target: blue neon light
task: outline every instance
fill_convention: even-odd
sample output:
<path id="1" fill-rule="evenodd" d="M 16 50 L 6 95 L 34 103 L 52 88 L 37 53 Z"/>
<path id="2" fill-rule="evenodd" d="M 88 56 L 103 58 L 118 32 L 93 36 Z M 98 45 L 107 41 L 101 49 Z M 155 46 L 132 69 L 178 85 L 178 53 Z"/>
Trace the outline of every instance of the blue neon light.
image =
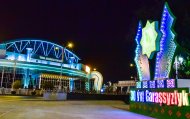
<path id="1" fill-rule="evenodd" d="M 60 73 L 61 71 L 60 67 L 57 67 L 48 65 L 44 65 L 33 63 L 21 62 L 17 61 L 16 66 L 16 68 L 21 68 L 34 70 L 45 71 L 51 72 Z M 76 70 L 71 69 L 67 68 L 64 67 L 62 70 L 63 75 L 64 73 L 67 74 L 74 76 L 88 77 L 87 76 L 87 75 L 84 71 Z M 15 61 L 6 60 L 0 59 L 0 66 L 10 67 L 14 67 Z"/>
<path id="2" fill-rule="evenodd" d="M 155 75 L 154 79 L 160 79 L 169 78 L 169 75 L 171 68 L 173 57 L 176 49 L 176 45 L 174 41 L 175 37 L 175 35 L 172 31 L 172 26 L 175 19 L 172 14 L 169 10 L 167 3 L 166 3 L 164 7 L 161 23 L 161 27 L 160 30 L 162 34 L 162 36 L 160 42 L 160 50 L 157 54 L 156 61 Z"/>
<path id="3" fill-rule="evenodd" d="M 147 56 L 142 54 L 142 48 L 140 44 L 140 41 L 142 37 L 142 27 L 141 22 L 139 22 L 137 34 L 135 40 L 136 40 L 137 46 L 135 52 L 135 59 L 134 59 L 137 69 L 139 77 L 139 80 L 142 81 L 146 80 L 150 80 L 150 74 L 149 65 L 148 58 Z"/>
<path id="4" fill-rule="evenodd" d="M 74 57 L 74 62 L 77 63 L 80 59 L 79 57 L 70 51 L 66 48 L 57 44 L 50 42 L 41 40 L 31 39 L 20 39 L 22 40 L 17 40 L 10 42 L 5 43 L 7 51 L 18 53 L 25 54 L 26 48 L 31 48 L 32 50 L 32 54 L 35 54 L 39 55 L 39 54 L 46 57 L 51 57 L 55 58 L 60 59 L 62 58 L 62 54 L 64 54 L 64 57 L 67 61 L 70 57 Z"/>

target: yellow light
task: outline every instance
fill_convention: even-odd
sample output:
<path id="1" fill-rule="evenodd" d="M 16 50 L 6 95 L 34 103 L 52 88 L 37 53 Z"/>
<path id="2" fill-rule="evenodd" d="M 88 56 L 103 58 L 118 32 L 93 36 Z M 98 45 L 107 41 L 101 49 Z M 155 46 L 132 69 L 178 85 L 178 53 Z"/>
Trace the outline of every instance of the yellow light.
<path id="1" fill-rule="evenodd" d="M 90 73 L 90 67 L 86 65 L 86 67 L 85 71 L 88 73 Z"/>
<path id="2" fill-rule="evenodd" d="M 92 69 L 95 71 L 96 71 L 96 68 Z"/>
<path id="3" fill-rule="evenodd" d="M 68 47 L 71 48 L 73 47 L 73 43 L 68 43 Z"/>
<path id="4" fill-rule="evenodd" d="M 130 66 L 131 67 L 133 67 L 135 65 L 131 63 Z"/>

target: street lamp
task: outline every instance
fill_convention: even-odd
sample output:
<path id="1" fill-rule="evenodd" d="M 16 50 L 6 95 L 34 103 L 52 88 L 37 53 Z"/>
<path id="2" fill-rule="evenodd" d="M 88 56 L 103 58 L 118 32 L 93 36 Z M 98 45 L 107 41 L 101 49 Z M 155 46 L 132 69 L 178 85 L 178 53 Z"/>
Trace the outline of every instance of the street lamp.
<path id="1" fill-rule="evenodd" d="M 134 64 L 130 63 L 130 67 L 134 67 Z"/>
<path id="2" fill-rule="evenodd" d="M 73 48 L 74 44 L 73 46 L 73 43 L 69 42 L 67 46 L 70 48 Z"/>
<path id="3" fill-rule="evenodd" d="M 182 64 L 184 60 L 182 56 L 179 56 L 178 59 L 180 64 Z"/>
<path id="4" fill-rule="evenodd" d="M 16 65 L 17 61 L 16 60 L 16 55 L 14 51 L 14 62 L 13 75 L 12 83 L 11 90 L 13 90 L 13 86 L 15 79 L 15 77 L 16 73 L 15 75 L 16 71 Z"/>
<path id="5" fill-rule="evenodd" d="M 180 64 L 181 66 L 184 60 L 183 57 L 179 56 L 176 56 L 175 59 L 175 63 L 174 61 L 176 72 L 176 79 L 178 79 L 178 69 L 180 66 Z"/>
<path id="6" fill-rule="evenodd" d="M 61 86 L 62 72 L 63 65 L 64 59 L 64 53 L 66 48 L 69 47 L 67 48 L 72 48 L 74 46 L 73 43 L 69 42 L 68 45 L 62 48 L 62 54 L 61 67 L 60 80 L 59 85 L 59 89 L 60 91 L 62 87 Z"/>
<path id="7" fill-rule="evenodd" d="M 129 77 L 132 79 L 133 78 L 136 80 L 134 81 L 137 81 L 138 75 L 138 70 L 137 73 L 136 77 L 132 77 L 133 76 Z M 130 63 L 129 67 L 130 66 L 132 69 L 135 65 L 132 63 Z"/>

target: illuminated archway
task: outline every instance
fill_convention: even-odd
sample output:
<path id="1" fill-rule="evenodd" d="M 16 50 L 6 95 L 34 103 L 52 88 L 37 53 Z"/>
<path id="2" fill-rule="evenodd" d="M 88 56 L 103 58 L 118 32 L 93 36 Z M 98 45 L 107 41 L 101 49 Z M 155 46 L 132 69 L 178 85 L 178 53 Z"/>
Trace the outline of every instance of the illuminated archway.
<path id="1" fill-rule="evenodd" d="M 92 71 L 90 74 L 90 79 L 94 79 L 94 88 L 96 91 L 100 91 L 102 87 L 103 81 L 103 77 L 101 73 L 97 71 Z"/>

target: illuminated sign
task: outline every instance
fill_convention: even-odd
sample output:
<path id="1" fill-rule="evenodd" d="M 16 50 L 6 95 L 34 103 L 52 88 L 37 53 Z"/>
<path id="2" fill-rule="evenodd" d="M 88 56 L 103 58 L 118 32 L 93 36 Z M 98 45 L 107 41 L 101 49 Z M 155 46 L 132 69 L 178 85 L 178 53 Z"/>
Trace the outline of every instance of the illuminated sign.
<path id="1" fill-rule="evenodd" d="M 165 79 L 161 80 L 157 80 L 149 81 L 144 81 L 140 82 L 142 81 L 136 82 L 136 88 L 176 88 L 177 84 L 176 86 L 176 80 L 174 79 Z"/>
<path id="2" fill-rule="evenodd" d="M 142 90 L 144 91 L 136 90 L 138 91 L 132 90 L 131 91 L 131 99 L 130 99 L 131 101 L 140 102 L 148 102 L 160 104 L 161 107 L 162 104 L 171 105 L 176 105 L 180 107 L 183 106 L 189 106 L 188 92 L 187 94 L 186 91 L 187 90 L 182 90 L 182 92 L 181 93 L 176 90 L 173 91 L 175 92 L 152 92 L 148 90 Z"/>
<path id="3" fill-rule="evenodd" d="M 151 22 L 147 21 L 146 25 L 143 29 L 142 27 L 142 23 L 140 21 L 138 28 L 136 38 L 135 38 L 137 45 L 135 52 L 135 60 L 134 58 L 137 68 L 140 82 L 141 81 L 142 81 L 150 80 L 150 76 L 149 59 L 153 58 L 153 53 L 154 51 L 158 51 L 156 55 L 155 70 L 154 75 L 154 79 L 157 80 L 165 78 L 169 78 L 169 74 L 170 72 L 173 59 L 176 48 L 177 47 L 175 41 L 175 33 L 174 33 L 172 28 L 175 18 L 170 11 L 168 5 L 166 4 L 163 11 L 161 22 L 160 30 L 158 30 L 158 23 L 156 22 Z M 162 82 L 160 82 L 160 86 L 163 87 Z M 145 82 L 143 86 L 145 87 L 147 87 L 146 86 Z M 160 34 L 161 31 L 161 36 Z"/>
<path id="4" fill-rule="evenodd" d="M 62 60 L 55 59 L 46 57 L 40 56 L 39 55 L 39 59 L 47 60 L 57 62 L 62 62 Z"/>

